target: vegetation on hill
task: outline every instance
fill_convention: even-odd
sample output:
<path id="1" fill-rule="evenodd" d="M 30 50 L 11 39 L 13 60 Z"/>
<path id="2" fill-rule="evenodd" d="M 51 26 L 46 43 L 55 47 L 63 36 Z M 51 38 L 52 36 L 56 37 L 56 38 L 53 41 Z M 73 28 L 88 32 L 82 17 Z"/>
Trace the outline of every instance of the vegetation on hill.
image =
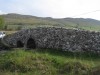
<path id="1" fill-rule="evenodd" d="M 26 50 L 26 51 L 22 49 L 13 49 L 13 50 L 5 52 L 0 52 L 0 75 L 99 75 L 100 73 L 100 56 L 92 53 L 77 53 L 65 52 L 58 50 L 44 49 L 40 49 Z"/>
<path id="2" fill-rule="evenodd" d="M 91 30 L 100 31 L 100 21 L 92 19 L 87 18 L 89 19 L 77 18 L 60 18 L 62 19 L 58 18 L 60 19 L 55 18 L 45 17 L 39 17 L 27 15 L 23 15 L 11 13 L 11 14 L 2 15 L 0 16 L 4 17 L 5 22 L 6 26 L 5 29 L 8 30 L 18 30 L 26 28 L 31 28 L 43 26 L 48 27 L 52 27 L 50 26 L 57 27 L 72 28 L 80 29 L 87 30 Z"/>

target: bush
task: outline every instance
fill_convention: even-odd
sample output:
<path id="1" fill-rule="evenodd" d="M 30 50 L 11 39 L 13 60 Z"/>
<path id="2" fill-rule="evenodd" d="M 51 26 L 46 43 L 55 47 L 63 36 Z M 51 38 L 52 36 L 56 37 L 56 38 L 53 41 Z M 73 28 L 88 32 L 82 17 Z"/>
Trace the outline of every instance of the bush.
<path id="1" fill-rule="evenodd" d="M 0 16 L 0 29 L 3 29 L 4 25 L 4 21 L 3 17 Z"/>
<path id="2" fill-rule="evenodd" d="M 60 71 L 63 75 L 64 74 L 67 73 L 65 74 L 78 75 L 86 75 L 88 73 L 89 69 L 88 65 L 85 65 L 79 62 L 68 62 L 66 63 L 62 66 L 62 67 Z"/>
<path id="3" fill-rule="evenodd" d="M 94 68 L 90 71 L 90 75 L 100 75 L 100 66 L 98 66 Z"/>

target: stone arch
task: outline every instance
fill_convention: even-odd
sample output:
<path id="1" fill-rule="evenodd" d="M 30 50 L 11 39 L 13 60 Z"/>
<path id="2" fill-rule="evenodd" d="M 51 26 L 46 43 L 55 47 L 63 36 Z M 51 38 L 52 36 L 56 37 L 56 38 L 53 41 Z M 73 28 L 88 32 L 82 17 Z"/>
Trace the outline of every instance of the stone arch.
<path id="1" fill-rule="evenodd" d="M 36 44 L 34 39 L 30 38 L 27 40 L 27 45 L 26 43 L 27 48 L 35 49 L 36 48 Z"/>
<path id="2" fill-rule="evenodd" d="M 24 45 L 21 41 L 17 41 L 17 47 L 22 48 L 20 47 L 24 47 Z"/>

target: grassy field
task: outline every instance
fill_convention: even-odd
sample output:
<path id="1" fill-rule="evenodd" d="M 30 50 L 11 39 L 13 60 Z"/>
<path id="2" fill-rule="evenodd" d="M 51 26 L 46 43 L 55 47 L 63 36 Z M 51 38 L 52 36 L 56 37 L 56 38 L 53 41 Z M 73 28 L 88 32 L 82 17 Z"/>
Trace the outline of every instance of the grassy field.
<path id="1" fill-rule="evenodd" d="M 9 51 L 1 51 L 0 54 L 0 75 L 100 75 L 100 56 L 99 54 L 87 53 L 77 53 L 67 52 L 59 50 L 47 49 L 35 49 L 31 50 L 17 49 L 12 49 Z"/>

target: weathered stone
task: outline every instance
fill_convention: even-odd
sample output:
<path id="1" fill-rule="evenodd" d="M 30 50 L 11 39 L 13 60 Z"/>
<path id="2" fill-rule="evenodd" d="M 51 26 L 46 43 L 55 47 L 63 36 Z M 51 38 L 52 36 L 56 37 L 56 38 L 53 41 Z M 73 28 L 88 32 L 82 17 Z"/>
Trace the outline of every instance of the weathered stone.
<path id="1" fill-rule="evenodd" d="M 28 48 L 26 47 L 31 48 L 29 47 L 34 48 L 48 48 L 59 49 L 71 51 L 85 51 L 100 52 L 100 32 L 93 32 L 87 31 L 77 30 L 69 29 L 59 28 L 49 27 L 45 28 L 39 27 L 40 28 L 28 29 L 22 30 L 16 33 L 9 35 L 5 36 L 2 41 L 3 41 L 3 43 L 11 47 L 23 47 Z"/>

